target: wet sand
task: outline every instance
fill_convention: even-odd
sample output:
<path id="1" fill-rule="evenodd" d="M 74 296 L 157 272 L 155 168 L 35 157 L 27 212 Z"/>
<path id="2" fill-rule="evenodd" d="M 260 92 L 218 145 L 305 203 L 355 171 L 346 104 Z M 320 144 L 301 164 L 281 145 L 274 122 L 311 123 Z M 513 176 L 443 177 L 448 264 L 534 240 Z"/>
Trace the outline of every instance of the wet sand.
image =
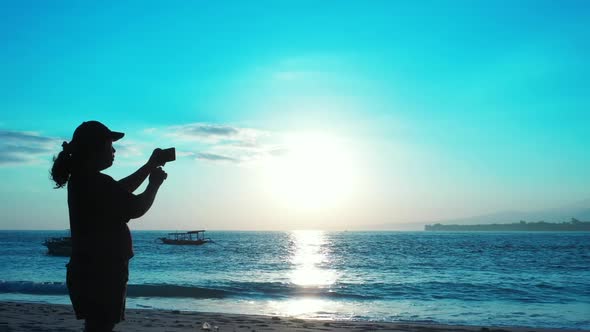
<path id="1" fill-rule="evenodd" d="M 439 325 L 401 322 L 397 323 L 368 322 L 364 321 L 341 321 L 309 320 L 287 317 L 192 312 L 186 311 L 142 309 L 127 309 L 126 314 L 126 321 L 122 322 L 115 327 L 115 331 L 150 332 L 210 331 L 229 332 L 259 332 L 278 331 L 299 332 L 332 331 L 336 332 L 349 331 L 385 331 L 408 332 L 447 332 L 451 331 L 472 332 L 529 332 L 572 331 L 559 329 L 518 328 L 483 326 L 461 326 Z M 0 302 L 0 332 L 15 331 L 35 331 L 42 332 L 49 331 L 53 332 L 62 331 L 82 331 L 83 321 L 76 320 L 71 306 L 67 305 L 31 303 L 19 302 Z M 209 324 L 209 329 L 202 329 L 205 322 Z"/>

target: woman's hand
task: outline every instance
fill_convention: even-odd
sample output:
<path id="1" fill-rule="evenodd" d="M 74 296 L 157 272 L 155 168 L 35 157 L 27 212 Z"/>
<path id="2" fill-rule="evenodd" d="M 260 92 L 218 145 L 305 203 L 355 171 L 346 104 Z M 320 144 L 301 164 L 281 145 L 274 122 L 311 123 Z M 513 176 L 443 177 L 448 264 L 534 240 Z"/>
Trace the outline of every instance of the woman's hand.
<path id="1" fill-rule="evenodd" d="M 150 174 L 149 179 L 149 183 L 158 187 L 160 186 L 167 177 L 167 173 L 160 167 L 156 167 Z"/>
<path id="2" fill-rule="evenodd" d="M 154 149 L 148 161 L 148 165 L 149 165 L 153 168 L 155 168 L 163 166 L 167 162 L 161 161 L 164 159 L 162 155 L 162 149 L 158 148 Z"/>

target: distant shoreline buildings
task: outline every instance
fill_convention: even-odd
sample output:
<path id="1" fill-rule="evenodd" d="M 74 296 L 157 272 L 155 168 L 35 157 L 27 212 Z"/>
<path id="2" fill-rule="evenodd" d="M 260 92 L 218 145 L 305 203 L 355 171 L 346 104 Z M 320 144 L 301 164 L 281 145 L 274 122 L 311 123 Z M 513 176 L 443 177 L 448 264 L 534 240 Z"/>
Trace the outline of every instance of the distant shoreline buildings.
<path id="1" fill-rule="evenodd" d="M 518 223 L 496 224 L 455 225 L 444 225 L 439 223 L 432 225 L 425 225 L 425 231 L 590 231 L 590 222 L 579 221 L 573 217 L 570 222 L 556 223 L 550 223 L 542 221 L 536 222 L 527 222 L 523 220 Z"/>

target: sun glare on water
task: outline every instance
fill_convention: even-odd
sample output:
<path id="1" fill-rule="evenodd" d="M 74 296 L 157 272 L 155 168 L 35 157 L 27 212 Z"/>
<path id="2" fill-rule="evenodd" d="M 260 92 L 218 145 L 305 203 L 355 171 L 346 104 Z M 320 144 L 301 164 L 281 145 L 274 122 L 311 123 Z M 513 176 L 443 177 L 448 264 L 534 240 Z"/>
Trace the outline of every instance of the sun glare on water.
<path id="1" fill-rule="evenodd" d="M 294 267 L 290 277 L 292 283 L 299 286 L 306 287 L 313 286 L 320 287 L 326 287 L 331 285 L 337 280 L 337 274 L 332 270 L 321 266 L 330 262 L 330 258 L 324 250 L 327 243 L 326 234 L 322 231 L 307 230 L 305 231 L 294 231 L 290 234 L 293 245 L 293 254 L 291 258 L 291 262 Z"/>
<path id="2" fill-rule="evenodd" d="M 315 134 L 294 136 L 286 143 L 286 153 L 272 162 L 267 173 L 269 185 L 274 198 L 281 203 L 290 208 L 305 210 L 313 210 L 334 207 L 343 201 L 353 190 L 355 179 L 355 166 L 351 151 L 343 141 L 330 136 Z"/>
<path id="3" fill-rule="evenodd" d="M 316 230 L 301 230 L 290 232 L 291 254 L 290 262 L 292 267 L 289 277 L 291 283 L 302 291 L 302 295 L 291 298 L 285 301 L 271 301 L 269 304 L 271 312 L 282 315 L 307 317 L 308 315 L 317 316 L 321 312 L 325 313 L 335 309 L 333 303 L 321 297 L 311 296 L 315 293 L 320 294 L 327 291 L 338 280 L 338 273 L 329 267 L 332 259 L 329 250 L 330 240 L 325 232 Z"/>

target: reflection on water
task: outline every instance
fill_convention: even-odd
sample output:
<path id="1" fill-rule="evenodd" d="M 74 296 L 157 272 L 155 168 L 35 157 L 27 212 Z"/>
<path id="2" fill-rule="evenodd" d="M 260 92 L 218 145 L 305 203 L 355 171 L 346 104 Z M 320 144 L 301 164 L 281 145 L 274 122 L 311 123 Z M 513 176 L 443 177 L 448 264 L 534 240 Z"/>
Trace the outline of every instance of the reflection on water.
<path id="1" fill-rule="evenodd" d="M 332 301 L 316 298 L 300 298 L 298 299 L 291 299 L 284 301 L 270 301 L 269 306 L 273 315 L 290 316 L 305 318 L 311 317 L 320 319 L 322 314 L 330 318 L 333 310 L 335 309 Z"/>
<path id="2" fill-rule="evenodd" d="M 284 301 L 271 301 L 268 303 L 270 311 L 274 314 L 290 316 L 322 318 L 322 316 L 331 317 L 334 309 L 334 302 L 311 295 L 314 288 L 327 288 L 334 284 L 338 278 L 338 274 L 333 270 L 328 267 L 332 259 L 327 249 L 329 241 L 324 231 L 306 230 L 304 231 L 294 231 L 290 233 L 290 246 L 291 255 L 290 259 L 293 269 L 289 275 L 290 282 L 295 285 L 305 289 L 308 296 L 294 298 Z"/>
<path id="3" fill-rule="evenodd" d="M 292 250 L 291 263 L 295 266 L 289 278 L 293 284 L 305 287 L 318 286 L 326 287 L 334 284 L 337 279 L 336 271 L 323 267 L 329 263 L 330 259 L 329 255 L 325 249 L 327 243 L 326 234 L 322 231 L 307 231 L 295 231 L 291 233 Z"/>

